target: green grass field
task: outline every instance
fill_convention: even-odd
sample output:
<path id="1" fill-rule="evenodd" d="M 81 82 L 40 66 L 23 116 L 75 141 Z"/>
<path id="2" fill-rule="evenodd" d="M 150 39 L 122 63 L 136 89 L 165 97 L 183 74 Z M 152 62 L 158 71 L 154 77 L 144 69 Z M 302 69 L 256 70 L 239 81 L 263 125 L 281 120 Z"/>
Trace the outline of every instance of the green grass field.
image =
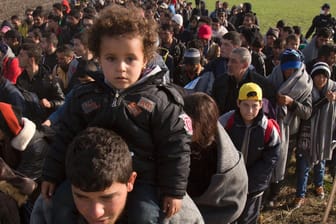
<path id="1" fill-rule="evenodd" d="M 252 9 L 257 15 L 259 22 L 260 27 L 263 34 L 267 31 L 269 27 L 275 27 L 277 20 L 283 19 L 289 26 L 297 25 L 301 26 L 303 34 L 305 34 L 311 24 L 313 17 L 319 14 L 321 5 L 329 1 L 323 0 L 248 0 L 245 2 L 250 2 L 252 5 Z M 216 0 L 206 0 L 206 4 L 209 12 L 213 11 Z M 230 9 L 232 5 L 241 3 L 246 1 L 238 0 L 228 0 Z M 330 1 L 331 7 L 331 14 L 335 16 L 336 14 L 336 4 Z"/>

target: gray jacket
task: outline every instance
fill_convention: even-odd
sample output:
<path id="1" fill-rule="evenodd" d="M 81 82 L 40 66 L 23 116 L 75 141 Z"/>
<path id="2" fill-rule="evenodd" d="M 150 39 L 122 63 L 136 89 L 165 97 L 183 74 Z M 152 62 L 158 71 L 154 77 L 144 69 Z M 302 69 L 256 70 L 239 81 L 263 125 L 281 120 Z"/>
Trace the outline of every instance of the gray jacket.
<path id="1" fill-rule="evenodd" d="M 210 184 L 207 190 L 199 197 L 193 198 L 202 213 L 205 223 L 210 224 L 224 224 L 233 222 L 238 218 L 244 209 L 248 190 L 248 178 L 244 162 L 241 153 L 237 151 L 230 138 L 220 123 L 218 123 L 218 130 L 217 139 L 218 149 L 217 173 L 212 176 Z"/>

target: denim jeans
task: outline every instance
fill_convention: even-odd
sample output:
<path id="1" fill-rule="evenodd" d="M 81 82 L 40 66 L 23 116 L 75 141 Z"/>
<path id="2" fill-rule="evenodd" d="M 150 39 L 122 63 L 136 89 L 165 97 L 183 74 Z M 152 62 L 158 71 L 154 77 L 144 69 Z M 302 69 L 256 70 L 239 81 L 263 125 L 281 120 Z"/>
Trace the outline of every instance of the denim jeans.
<path id="1" fill-rule="evenodd" d="M 140 182 L 136 182 L 133 189 L 129 194 L 127 199 L 126 210 L 127 208 L 128 223 L 133 224 L 133 223 L 150 224 L 162 223 L 165 215 L 160 208 L 160 201 L 158 188 L 156 186 L 145 183 Z"/>
<path id="2" fill-rule="evenodd" d="M 52 204 L 51 200 L 47 201 L 45 201 L 42 197 L 42 195 L 40 195 L 35 202 L 30 218 L 30 224 L 51 224 L 52 222 L 51 214 Z"/>
<path id="3" fill-rule="evenodd" d="M 296 171 L 297 179 L 296 196 L 299 197 L 305 197 L 307 188 L 307 184 L 309 175 L 310 168 L 309 165 L 307 161 L 302 154 L 297 154 L 296 157 Z M 313 166 L 313 182 L 316 188 L 317 187 L 323 186 L 323 181 L 325 169 L 325 160 L 322 160 L 317 164 Z"/>

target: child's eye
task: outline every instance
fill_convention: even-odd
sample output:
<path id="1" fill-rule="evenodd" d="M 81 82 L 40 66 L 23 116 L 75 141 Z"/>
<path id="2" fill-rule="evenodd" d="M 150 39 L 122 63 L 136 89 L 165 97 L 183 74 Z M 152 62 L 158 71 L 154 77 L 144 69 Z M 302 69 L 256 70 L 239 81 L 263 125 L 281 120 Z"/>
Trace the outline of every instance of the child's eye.
<path id="1" fill-rule="evenodd" d="M 128 57 L 126 58 L 127 62 L 131 62 L 136 59 L 133 57 Z"/>
<path id="2" fill-rule="evenodd" d="M 110 56 L 105 58 L 107 59 L 105 60 L 110 61 L 114 61 L 115 59 L 115 57 L 112 57 Z"/>

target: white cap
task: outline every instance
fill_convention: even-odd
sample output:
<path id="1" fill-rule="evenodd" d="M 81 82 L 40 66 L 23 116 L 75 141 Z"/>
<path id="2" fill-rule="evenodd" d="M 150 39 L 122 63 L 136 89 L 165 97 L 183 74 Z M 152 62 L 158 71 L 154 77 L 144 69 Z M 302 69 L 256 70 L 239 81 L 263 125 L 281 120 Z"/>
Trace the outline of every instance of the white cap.
<path id="1" fill-rule="evenodd" d="M 178 25 L 183 26 L 183 18 L 180 14 L 176 14 L 172 17 L 172 21 L 176 22 Z"/>

